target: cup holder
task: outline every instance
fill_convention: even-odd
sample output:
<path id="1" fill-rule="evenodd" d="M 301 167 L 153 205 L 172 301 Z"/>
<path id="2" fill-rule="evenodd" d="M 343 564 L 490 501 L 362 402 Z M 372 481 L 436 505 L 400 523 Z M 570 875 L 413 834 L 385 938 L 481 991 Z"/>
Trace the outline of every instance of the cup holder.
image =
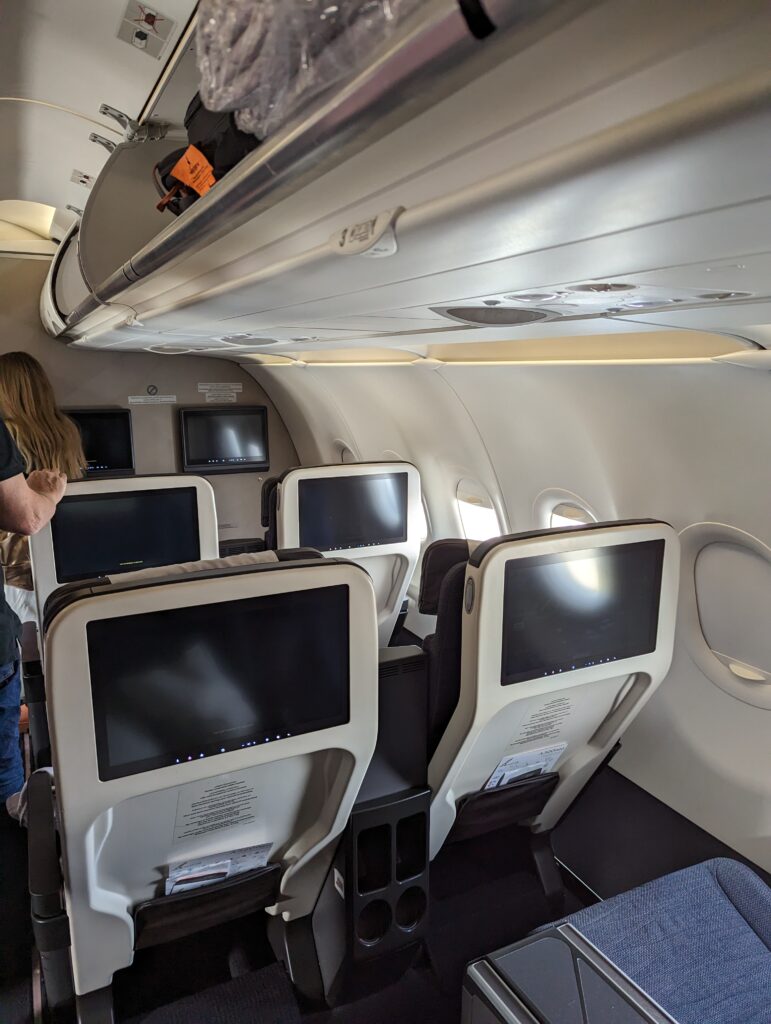
<path id="1" fill-rule="evenodd" d="M 391 926 L 392 918 L 391 906 L 384 900 L 376 899 L 367 904 L 360 912 L 356 924 L 356 933 L 359 940 L 367 946 L 373 946 L 383 939 Z"/>
<path id="2" fill-rule="evenodd" d="M 416 886 L 412 886 L 403 892 L 397 902 L 395 910 L 395 917 L 397 925 L 404 931 L 410 931 L 416 928 L 424 918 L 427 907 L 427 898 L 425 890 Z"/>

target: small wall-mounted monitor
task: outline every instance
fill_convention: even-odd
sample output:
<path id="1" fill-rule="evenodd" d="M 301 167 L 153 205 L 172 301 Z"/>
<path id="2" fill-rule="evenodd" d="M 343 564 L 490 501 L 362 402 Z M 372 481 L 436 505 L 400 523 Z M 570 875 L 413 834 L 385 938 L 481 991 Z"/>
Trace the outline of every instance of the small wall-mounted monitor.
<path id="1" fill-rule="evenodd" d="M 544 677 L 557 676 L 580 669 L 599 666 L 652 653 L 656 648 L 665 541 L 660 539 L 515 559 L 506 562 L 504 578 L 501 684 L 507 685 Z"/>
<path id="2" fill-rule="evenodd" d="M 131 413 L 129 409 L 78 409 L 66 410 L 66 414 L 75 422 L 80 431 L 87 463 L 87 478 L 94 478 L 130 475 L 134 473 L 134 458 Z"/>
<path id="3" fill-rule="evenodd" d="M 408 534 L 408 476 L 406 471 L 361 475 L 318 477 L 298 480 L 299 532 L 300 546 L 308 546 L 323 552 L 381 546 L 406 542 Z"/>
<path id="4" fill-rule="evenodd" d="M 263 406 L 238 407 L 229 406 L 221 408 L 188 408 L 180 410 L 181 445 L 184 471 L 207 474 L 227 472 L 260 471 L 269 469 L 267 408 Z"/>
<path id="5" fill-rule="evenodd" d="M 92 621 L 86 626 L 99 774 L 103 781 L 277 741 L 345 724 L 349 721 L 349 587 L 338 585 Z"/>
<path id="6" fill-rule="evenodd" d="M 51 522 L 30 541 L 36 597 L 41 615 L 47 598 L 55 589 L 63 584 L 139 570 L 219 557 L 215 503 L 211 485 L 204 479 L 173 477 L 135 477 L 118 480 L 84 481 L 70 484 Z"/>

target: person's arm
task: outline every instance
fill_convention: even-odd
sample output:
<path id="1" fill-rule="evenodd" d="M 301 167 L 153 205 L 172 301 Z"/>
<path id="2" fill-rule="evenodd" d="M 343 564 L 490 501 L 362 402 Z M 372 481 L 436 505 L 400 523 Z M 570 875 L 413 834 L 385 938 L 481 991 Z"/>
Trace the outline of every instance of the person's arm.
<path id="1" fill-rule="evenodd" d="M 32 472 L 26 480 L 21 473 L 4 480 L 0 481 L 0 529 L 13 533 L 29 536 L 39 532 L 52 518 L 59 502 L 64 494 L 67 479 L 63 474 L 48 470 Z"/>

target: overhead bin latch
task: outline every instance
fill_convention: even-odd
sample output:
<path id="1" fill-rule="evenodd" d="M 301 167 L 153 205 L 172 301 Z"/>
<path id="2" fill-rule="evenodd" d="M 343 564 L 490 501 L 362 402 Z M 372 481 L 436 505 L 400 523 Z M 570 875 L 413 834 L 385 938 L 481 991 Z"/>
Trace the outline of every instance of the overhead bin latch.
<path id="1" fill-rule="evenodd" d="M 100 145 L 107 150 L 108 153 L 112 153 L 117 147 L 117 143 L 113 140 L 94 132 L 89 133 L 89 141 Z"/>
<path id="2" fill-rule="evenodd" d="M 334 251 L 342 255 L 366 256 L 373 258 L 381 258 L 393 255 L 398 251 L 398 246 L 395 228 L 397 218 L 404 212 L 405 208 L 401 206 L 384 211 L 373 217 L 355 224 L 349 225 L 336 232 L 330 237 L 329 244 Z"/>
<path id="3" fill-rule="evenodd" d="M 135 142 L 156 141 L 165 137 L 169 129 L 169 125 L 164 122 L 146 122 L 141 124 L 119 110 L 107 104 L 100 104 L 99 114 L 112 118 L 124 129 L 126 142 Z"/>

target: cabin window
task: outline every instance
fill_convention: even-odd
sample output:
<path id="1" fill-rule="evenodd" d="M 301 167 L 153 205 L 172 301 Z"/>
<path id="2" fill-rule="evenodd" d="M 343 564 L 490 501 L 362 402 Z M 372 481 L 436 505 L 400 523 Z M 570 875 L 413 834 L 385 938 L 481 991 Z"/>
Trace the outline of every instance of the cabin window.
<path id="1" fill-rule="evenodd" d="M 680 533 L 681 571 L 678 630 L 695 664 L 709 680 L 729 695 L 747 704 L 771 711 L 771 639 L 768 628 L 768 595 L 771 590 L 771 548 L 757 537 L 727 524 L 703 522 L 689 526 Z"/>
<path id="2" fill-rule="evenodd" d="M 352 464 L 358 462 L 356 455 L 351 446 L 345 441 L 337 438 L 335 442 L 339 452 L 340 462 L 344 464 Z"/>
<path id="3" fill-rule="evenodd" d="M 597 522 L 596 516 L 586 508 L 574 502 L 560 502 L 551 510 L 549 521 L 549 528 L 562 528 L 588 525 Z"/>
<path id="4" fill-rule="evenodd" d="M 771 676 L 771 646 L 767 626 L 768 595 L 771 591 L 771 564 L 751 550 L 735 544 L 714 543 L 703 548 L 695 563 L 695 583 L 700 625 L 705 639 L 713 654 L 735 675 L 744 680 L 765 683 Z"/>
<path id="5" fill-rule="evenodd" d="M 597 515 L 592 505 L 579 495 L 562 488 L 549 488 L 540 492 L 534 500 L 532 513 L 534 529 L 550 529 L 586 526 L 600 521 L 601 517 Z"/>
<path id="6" fill-rule="evenodd" d="M 479 484 L 469 480 L 461 480 L 458 485 L 456 495 L 460 519 L 464 534 L 467 540 L 481 541 L 500 536 L 503 532 L 501 523 L 491 497 Z"/>

